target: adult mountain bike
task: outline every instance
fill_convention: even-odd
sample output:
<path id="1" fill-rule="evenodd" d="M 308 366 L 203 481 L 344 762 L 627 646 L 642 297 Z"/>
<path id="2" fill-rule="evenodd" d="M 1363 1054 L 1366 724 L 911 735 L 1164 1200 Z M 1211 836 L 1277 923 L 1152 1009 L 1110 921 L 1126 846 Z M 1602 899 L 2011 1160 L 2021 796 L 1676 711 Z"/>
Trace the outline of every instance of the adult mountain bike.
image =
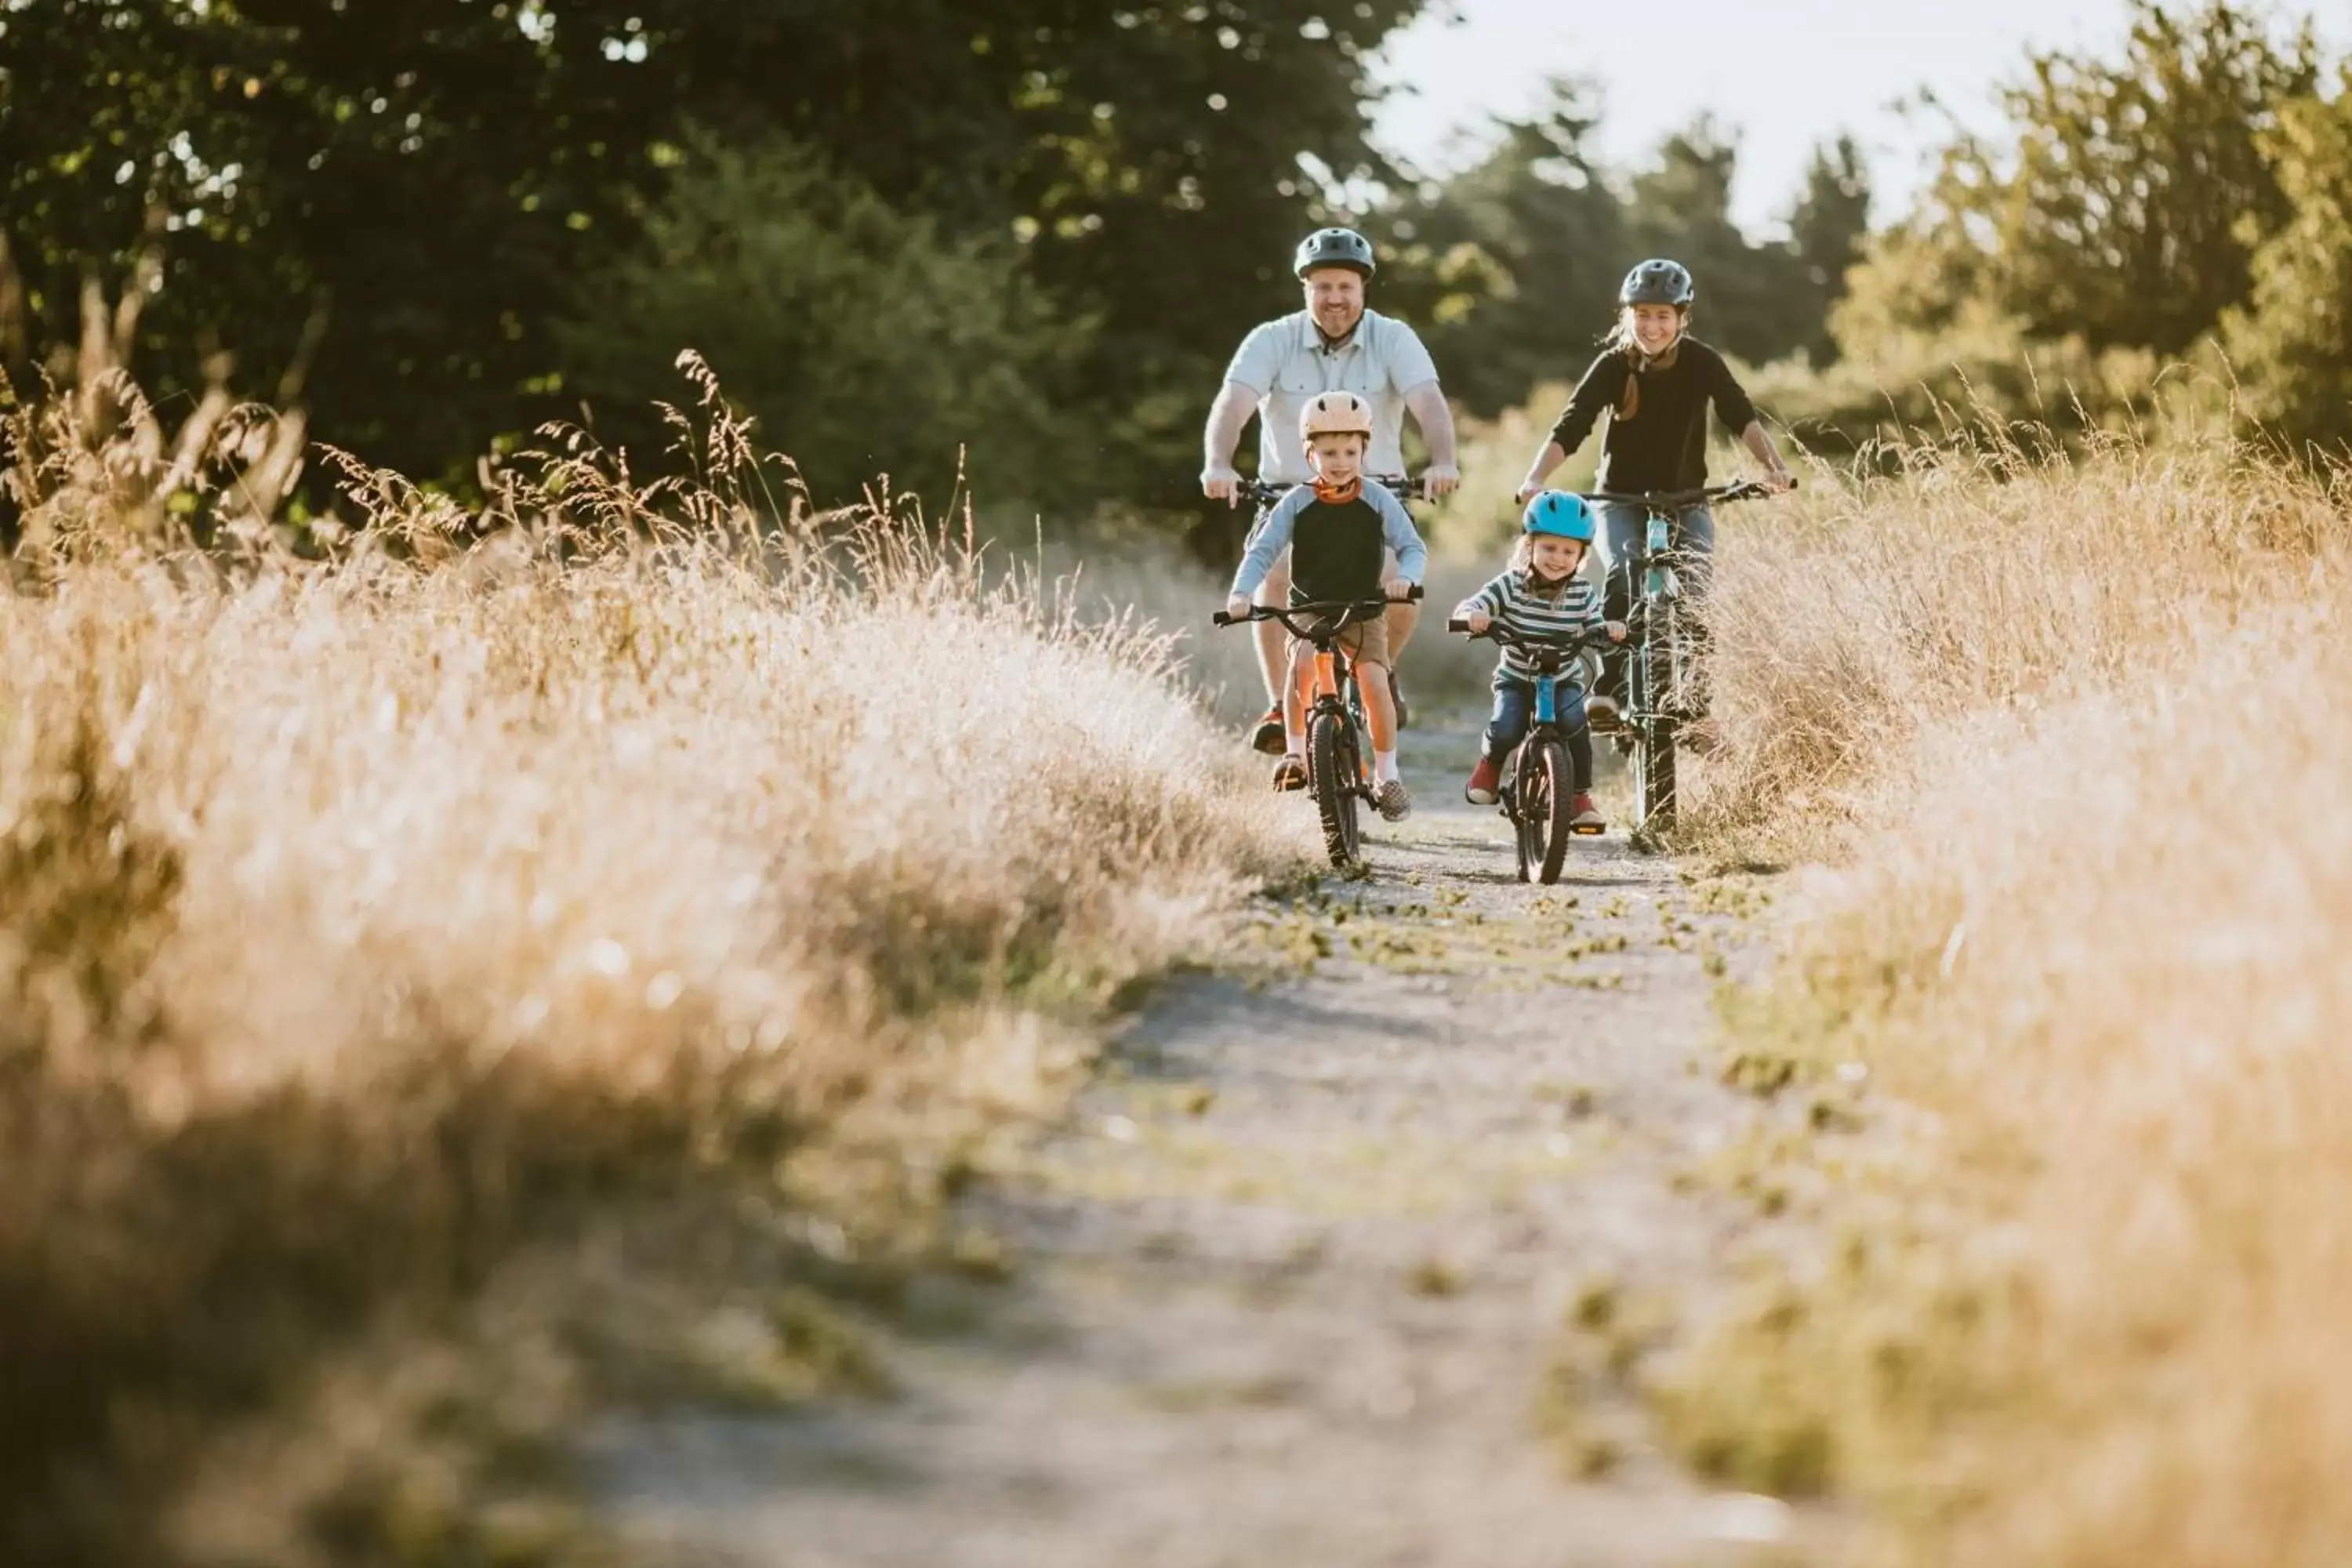
<path id="1" fill-rule="evenodd" d="M 1642 543 L 1627 559 L 1611 563 L 1611 573 L 1628 576 L 1623 698 L 1614 744 L 1630 761 L 1635 796 L 1635 832 L 1652 838 L 1673 828 L 1676 816 L 1678 745 L 1684 726 L 1705 711 L 1698 613 L 1686 595 L 1683 577 L 1686 563 L 1678 535 L 1684 509 L 1761 498 L 1773 493 L 1759 481 L 1744 480 L 1719 487 L 1675 491 L 1583 493 L 1594 504 L 1633 504 L 1644 509 L 1647 521 Z"/>
<path id="2" fill-rule="evenodd" d="M 1370 773 L 1369 731 L 1352 664 L 1338 640 L 1350 627 L 1385 615 L 1391 601 L 1376 595 L 1363 599 L 1309 602 L 1286 606 L 1255 605 L 1246 616 L 1234 616 L 1220 609 L 1212 617 L 1220 627 L 1265 620 L 1278 621 L 1292 637 L 1312 645 L 1314 689 L 1306 724 L 1309 787 L 1317 805 L 1331 864 L 1343 868 L 1361 858 L 1361 810 L 1377 808 Z M 1412 584 L 1407 599 L 1422 599 L 1423 586 Z"/>
<path id="3" fill-rule="evenodd" d="M 1533 638 L 1518 633 L 1499 621 L 1492 621 L 1485 631 L 1472 631 L 1466 619 L 1449 619 L 1446 629 L 1524 651 L 1534 669 L 1534 710 L 1530 727 L 1507 761 L 1498 791 L 1500 813 L 1514 825 L 1518 879 L 1556 884 L 1563 869 L 1568 841 L 1572 835 L 1599 835 L 1600 826 L 1578 828 L 1572 826 L 1573 771 L 1566 738 L 1576 723 L 1580 697 L 1571 689 L 1568 704 L 1560 702 L 1559 687 L 1586 647 L 1605 645 L 1612 640 L 1603 627 L 1568 638 Z"/>

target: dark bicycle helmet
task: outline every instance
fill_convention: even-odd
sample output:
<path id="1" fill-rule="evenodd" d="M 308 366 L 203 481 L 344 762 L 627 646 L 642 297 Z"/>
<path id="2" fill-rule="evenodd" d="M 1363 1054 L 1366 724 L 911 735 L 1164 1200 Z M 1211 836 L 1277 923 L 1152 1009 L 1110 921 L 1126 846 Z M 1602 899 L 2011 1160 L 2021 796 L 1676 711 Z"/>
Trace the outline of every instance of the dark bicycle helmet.
<path id="1" fill-rule="evenodd" d="M 1688 269 L 1677 262 L 1664 258 L 1652 258 L 1639 263 L 1627 275 L 1620 289 L 1620 306 L 1651 304 L 1688 308 L 1695 298 L 1695 282 Z"/>
<path id="2" fill-rule="evenodd" d="M 1332 227 L 1315 231 L 1299 243 L 1295 256 L 1294 273 L 1302 279 L 1315 268 L 1343 267 L 1355 269 L 1369 280 L 1378 270 L 1370 241 L 1351 229 Z"/>

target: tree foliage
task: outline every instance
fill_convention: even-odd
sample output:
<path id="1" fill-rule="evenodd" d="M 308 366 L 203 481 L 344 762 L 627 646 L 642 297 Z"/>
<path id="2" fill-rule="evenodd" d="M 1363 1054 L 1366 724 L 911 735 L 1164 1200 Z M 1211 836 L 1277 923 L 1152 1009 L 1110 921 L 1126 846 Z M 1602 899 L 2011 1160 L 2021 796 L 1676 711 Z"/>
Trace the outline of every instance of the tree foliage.
<path id="1" fill-rule="evenodd" d="M 1299 165 L 1307 148 L 1337 180 L 1381 172 L 1365 140 L 1364 56 L 1424 0 L 1259 0 L 1087 5 L 1063 0 L 37 0 L 0 10 L 0 232 L 18 286 L 0 278 L 0 344 L 16 378 L 71 353 L 87 278 L 137 305 L 135 371 L 163 398 L 196 390 L 228 354 L 239 391 L 301 397 L 320 435 L 415 471 L 464 473 L 489 438 L 571 408 L 559 320 L 583 275 L 621 277 L 677 171 L 691 126 L 735 148 L 794 142 L 900 215 L 928 219 L 947 248 L 979 244 L 1066 318 L 1096 324 L 1054 393 L 1091 411 L 1100 440 L 1161 481 L 1190 471 L 1193 408 L 1238 333 L 1264 312 L 1298 232 L 1317 219 L 1319 191 Z"/>
<path id="2" fill-rule="evenodd" d="M 2032 339 L 2079 338 L 2095 352 L 2121 347 L 2179 355 L 2215 330 L 2225 310 L 2247 299 L 2253 251 L 2286 220 L 2288 203 L 2268 150 L 2284 105 L 2313 91 L 2318 56 L 2308 26 L 2282 41 L 2255 9 L 2216 0 L 2187 12 L 2134 0 L 2129 33 L 2116 55 L 2042 53 L 2002 98 L 2009 126 L 2000 136 L 1957 136 L 1919 207 L 1876 243 L 1857 278 L 1851 322 L 1873 335 L 1947 328 L 1968 304 L 2015 318 Z"/>
<path id="3" fill-rule="evenodd" d="M 2265 145 L 2285 204 L 2286 218 L 2252 257 L 2252 283 L 2248 304 L 2229 320 L 2228 342 L 2243 374 L 2249 413 L 2294 442 L 2343 448 L 2352 444 L 2352 66 L 2346 67 L 2331 97 L 2309 96 L 2284 106 Z"/>
<path id="4" fill-rule="evenodd" d="M 680 345 L 698 345 L 731 400 L 758 416 L 757 443 L 796 455 L 802 478 L 819 497 L 837 497 L 886 472 L 895 487 L 944 499 L 961 473 L 989 498 L 1034 497 L 1070 462 L 1072 428 L 1051 414 L 1046 388 L 1087 351 L 1084 331 L 1056 320 L 1039 290 L 1011 263 L 1012 239 L 950 238 L 935 218 L 898 212 L 862 180 L 835 173 L 823 155 L 790 142 L 744 150 L 698 141 L 689 163 L 644 224 L 643 242 L 589 279 L 556 339 L 572 386 L 590 402 L 598 436 L 644 453 L 659 448 L 666 434 L 641 394 L 673 381 Z"/>
<path id="5" fill-rule="evenodd" d="M 1482 416 L 1517 404 L 1535 384 L 1579 374 L 1615 320 L 1617 288 L 1631 266 L 1647 256 L 1670 255 L 1691 267 L 1700 284 L 1696 330 L 1737 356 L 1759 363 L 1822 343 L 1829 305 L 1843 291 L 1844 258 L 1858 248 L 1867 226 L 1868 180 L 1851 141 L 1822 150 L 1787 242 L 1751 240 L 1730 216 L 1738 153 L 1726 131 L 1706 119 L 1664 140 L 1647 164 L 1629 173 L 1604 168 L 1590 146 L 1601 116 L 1591 86 L 1563 78 L 1542 111 L 1524 120 L 1497 119 L 1492 152 L 1460 175 L 1417 188 L 1380 216 L 1396 259 L 1382 296 L 1423 325 L 1449 390 Z"/>

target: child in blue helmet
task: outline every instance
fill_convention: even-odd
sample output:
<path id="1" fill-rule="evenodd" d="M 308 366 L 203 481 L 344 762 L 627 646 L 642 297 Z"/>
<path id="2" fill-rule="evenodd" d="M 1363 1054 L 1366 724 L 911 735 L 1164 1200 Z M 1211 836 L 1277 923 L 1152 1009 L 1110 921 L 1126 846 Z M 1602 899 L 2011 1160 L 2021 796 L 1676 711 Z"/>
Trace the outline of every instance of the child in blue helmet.
<path id="1" fill-rule="evenodd" d="M 1628 634 L 1622 622 L 1603 621 L 1601 595 L 1579 572 L 1595 532 L 1595 516 L 1580 496 L 1546 489 L 1528 504 L 1509 568 L 1454 609 L 1454 618 L 1466 620 L 1474 632 L 1483 632 L 1497 619 L 1519 636 L 1563 641 L 1604 625 L 1612 639 L 1622 642 Z M 1493 679 L 1494 707 L 1479 761 L 1465 790 L 1473 805 L 1496 804 L 1503 763 L 1528 732 L 1535 701 L 1535 672 L 1524 651 L 1505 647 Z M 1585 679 L 1564 673 L 1556 690 L 1559 720 L 1569 739 L 1575 794 L 1571 805 L 1573 827 L 1593 832 L 1604 823 L 1591 798 L 1592 750 L 1582 701 L 1593 662 L 1589 653 L 1579 668 Z"/>

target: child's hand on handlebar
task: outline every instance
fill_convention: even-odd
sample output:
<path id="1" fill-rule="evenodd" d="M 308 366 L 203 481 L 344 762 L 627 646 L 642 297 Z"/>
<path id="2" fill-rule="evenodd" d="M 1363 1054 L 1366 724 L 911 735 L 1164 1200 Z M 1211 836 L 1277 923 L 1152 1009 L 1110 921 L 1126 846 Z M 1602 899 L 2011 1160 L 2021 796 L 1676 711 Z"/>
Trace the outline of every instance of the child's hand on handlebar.
<path id="1" fill-rule="evenodd" d="M 1230 595 L 1225 605 L 1225 613 L 1230 618 L 1238 620 L 1247 617 L 1253 608 L 1249 595 L 1235 593 Z"/>
<path id="2" fill-rule="evenodd" d="M 1482 609 L 1473 609 L 1464 619 L 1470 632 L 1475 635 L 1485 634 L 1493 624 L 1491 614 Z"/>
<path id="3" fill-rule="evenodd" d="M 1628 627 L 1625 623 L 1618 621 L 1604 622 L 1604 629 L 1612 641 L 1621 643 L 1626 640 L 1628 634 Z"/>
<path id="4" fill-rule="evenodd" d="M 1383 591 L 1386 597 L 1392 602 L 1409 602 L 1413 585 L 1409 580 L 1399 575 L 1391 577 L 1383 584 Z"/>

